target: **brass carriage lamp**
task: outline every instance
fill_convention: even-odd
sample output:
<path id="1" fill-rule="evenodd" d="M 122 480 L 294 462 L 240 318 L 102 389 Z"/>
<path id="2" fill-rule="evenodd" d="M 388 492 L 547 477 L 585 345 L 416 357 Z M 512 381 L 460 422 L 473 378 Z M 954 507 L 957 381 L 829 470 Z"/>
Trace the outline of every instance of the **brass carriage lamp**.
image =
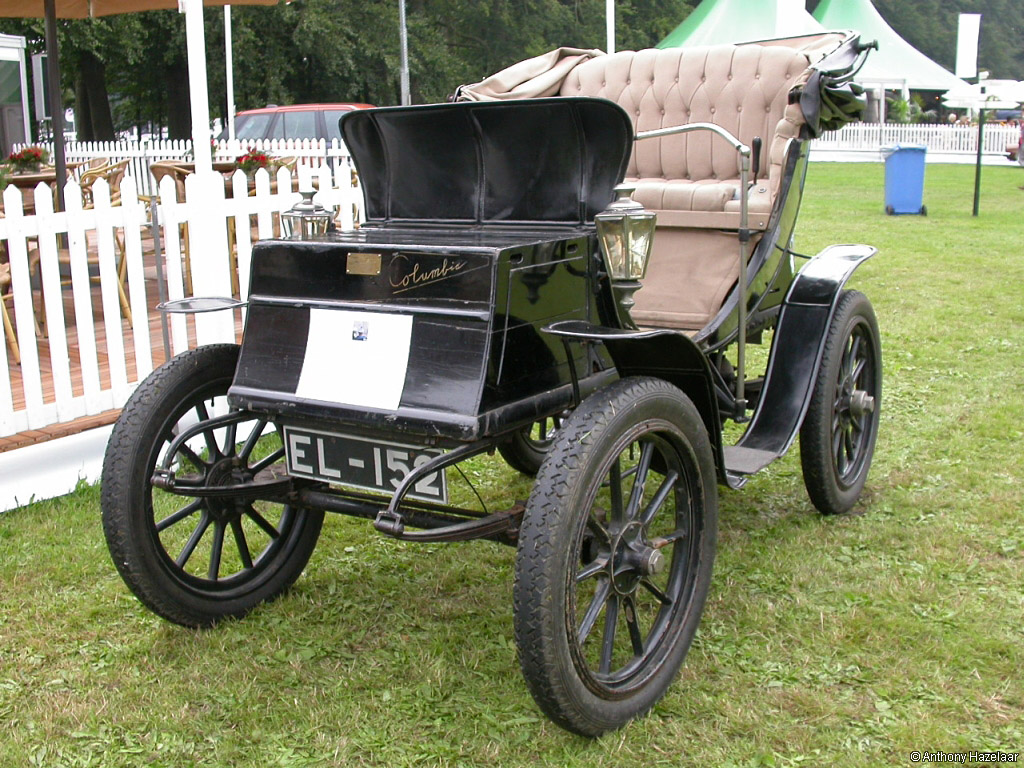
<path id="1" fill-rule="evenodd" d="M 605 210 L 595 216 L 601 250 L 617 302 L 621 310 L 620 319 L 626 327 L 636 328 L 629 313 L 634 303 L 632 296 L 641 286 L 640 281 L 644 277 L 651 252 L 656 221 L 656 214 L 646 209 L 631 197 L 636 188 L 622 183 L 615 188 L 616 198 Z"/>
<path id="2" fill-rule="evenodd" d="M 326 233 L 332 229 L 334 214 L 333 209 L 328 209 L 313 201 L 314 191 L 301 191 L 302 199 L 290 209 L 281 214 L 282 228 L 285 236 L 300 236 L 305 238 Z"/>

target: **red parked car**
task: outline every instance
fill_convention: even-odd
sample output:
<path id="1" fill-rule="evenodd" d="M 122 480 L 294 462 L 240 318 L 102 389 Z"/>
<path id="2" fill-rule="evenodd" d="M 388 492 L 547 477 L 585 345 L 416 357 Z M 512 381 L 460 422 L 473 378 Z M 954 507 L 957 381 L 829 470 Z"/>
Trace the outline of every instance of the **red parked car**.
<path id="1" fill-rule="evenodd" d="M 242 141 L 261 139 L 310 139 L 341 140 L 338 124 L 342 115 L 353 110 L 371 108 L 373 105 L 358 103 L 331 103 L 327 104 L 308 104 L 281 106 L 271 106 L 238 112 L 235 119 L 236 138 Z M 223 140 L 228 138 L 226 128 L 218 138 Z"/>

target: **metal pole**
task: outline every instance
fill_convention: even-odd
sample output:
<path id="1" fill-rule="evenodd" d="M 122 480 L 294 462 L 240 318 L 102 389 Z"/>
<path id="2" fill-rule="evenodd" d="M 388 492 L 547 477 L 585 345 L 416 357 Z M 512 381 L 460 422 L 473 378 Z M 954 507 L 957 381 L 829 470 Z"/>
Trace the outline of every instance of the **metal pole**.
<path id="1" fill-rule="evenodd" d="M 615 41 L 616 37 L 615 26 L 615 0 L 606 0 L 606 53 L 610 54 L 615 52 Z"/>
<path id="2" fill-rule="evenodd" d="M 168 297 L 163 265 L 163 260 L 160 236 L 160 229 L 157 197 L 155 195 L 151 204 L 151 228 L 154 245 L 154 255 L 158 294 L 159 303 L 167 302 Z M 161 310 L 160 314 L 161 330 L 164 352 L 164 362 L 171 359 L 171 348 L 169 334 L 167 314 Z"/>
<path id="3" fill-rule="evenodd" d="M 232 38 L 231 5 L 224 5 L 224 28 L 226 68 L 227 122 L 228 136 L 229 140 L 235 140 L 235 104 L 233 78 L 233 61 Z"/>
<path id="4" fill-rule="evenodd" d="M 985 108 L 979 109 L 979 121 L 977 147 L 975 180 L 973 206 L 973 211 L 972 215 L 976 218 L 979 214 L 980 192 L 982 161 L 983 133 L 985 119 Z M 981 90 L 983 97 L 985 92 L 984 86 Z"/>
<path id="5" fill-rule="evenodd" d="M 209 110 L 206 54 L 203 21 L 203 6 L 201 0 L 179 0 L 179 12 L 185 13 L 186 41 L 192 127 L 193 153 L 196 173 L 210 173 L 212 169 L 212 155 L 210 143 Z"/>
<path id="6" fill-rule="evenodd" d="M 406 106 L 411 104 L 409 77 L 408 50 L 407 25 L 406 18 L 406 5 L 405 0 L 399 0 L 400 42 L 401 55 L 400 74 L 401 105 Z"/>
<path id="7" fill-rule="evenodd" d="M 746 405 L 745 392 L 745 357 L 747 310 L 747 261 L 750 238 L 748 204 L 748 178 L 751 166 L 750 149 L 745 146 L 740 149 L 741 172 L 740 177 L 740 219 L 739 244 L 740 256 L 738 286 L 738 323 L 736 385 L 736 419 L 740 421 L 745 420 Z"/>
<path id="8" fill-rule="evenodd" d="M 45 33 L 47 54 L 47 83 L 49 91 L 49 103 L 52 127 L 57 189 L 57 208 L 61 211 L 65 209 L 64 198 L 64 186 L 66 182 L 66 159 L 64 141 L 63 103 L 61 97 L 59 59 L 59 47 L 56 23 L 56 0 L 45 0 Z"/>

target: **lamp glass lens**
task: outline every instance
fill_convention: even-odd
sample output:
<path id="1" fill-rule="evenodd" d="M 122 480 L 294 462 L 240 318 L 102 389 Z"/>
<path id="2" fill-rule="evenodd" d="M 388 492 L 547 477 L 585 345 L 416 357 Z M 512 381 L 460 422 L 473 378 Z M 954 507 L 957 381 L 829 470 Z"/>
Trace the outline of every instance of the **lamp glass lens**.
<path id="1" fill-rule="evenodd" d="M 653 215 L 648 214 L 641 216 L 630 216 L 628 226 L 629 230 L 628 249 L 627 279 L 638 280 L 644 277 L 651 250 L 653 239 L 655 220 Z"/>
<path id="2" fill-rule="evenodd" d="M 622 279 L 626 274 L 626 261 L 627 257 L 625 223 L 622 217 L 610 218 L 598 218 L 597 225 L 609 272 L 613 279 Z"/>

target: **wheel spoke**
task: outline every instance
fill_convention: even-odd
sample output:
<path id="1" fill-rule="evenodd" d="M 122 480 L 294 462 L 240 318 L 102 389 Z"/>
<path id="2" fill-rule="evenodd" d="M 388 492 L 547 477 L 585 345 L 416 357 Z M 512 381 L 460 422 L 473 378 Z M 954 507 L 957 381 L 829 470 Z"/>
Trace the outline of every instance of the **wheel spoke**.
<path id="1" fill-rule="evenodd" d="M 853 388 L 858 389 L 857 383 L 867 363 L 867 359 L 859 359 L 856 363 L 852 371 L 850 381 Z"/>
<path id="2" fill-rule="evenodd" d="M 577 643 L 582 646 L 591 632 L 595 624 L 610 591 L 610 583 L 606 580 L 599 583 L 591 600 L 591 602 L 577 630 Z"/>
<path id="3" fill-rule="evenodd" d="M 184 568 L 212 521 L 212 518 L 204 510 L 196 527 L 175 561 L 179 568 Z"/>
<path id="4" fill-rule="evenodd" d="M 225 532 L 225 527 L 223 523 L 219 521 L 214 524 L 214 535 L 212 543 L 209 567 L 208 572 L 208 578 L 214 581 L 218 580 Z"/>
<path id="5" fill-rule="evenodd" d="M 640 579 L 640 584 L 645 588 L 660 602 L 664 605 L 671 605 L 674 601 L 652 582 L 646 578 Z"/>
<path id="6" fill-rule="evenodd" d="M 668 496 L 672 491 L 679 476 L 677 472 L 671 471 L 665 478 L 655 495 L 651 500 L 639 520 L 645 529 L 648 526 L 661 508 Z"/>
<path id="7" fill-rule="evenodd" d="M 199 469 L 209 466 L 209 463 L 204 461 L 201 457 L 192 450 L 187 444 L 183 443 L 179 448 L 178 451 L 191 461 L 196 468 Z"/>
<path id="8" fill-rule="evenodd" d="M 840 476 L 845 475 L 848 467 L 848 461 L 846 453 L 846 435 L 845 430 L 841 430 L 838 437 L 836 452 L 836 467 Z"/>
<path id="9" fill-rule="evenodd" d="M 608 562 L 607 558 L 598 558 L 577 572 L 575 579 L 577 583 L 584 581 L 602 572 L 607 566 Z"/>
<path id="10" fill-rule="evenodd" d="M 203 430 L 203 436 L 205 441 L 210 455 L 211 461 L 220 456 L 220 450 L 216 443 L 215 435 L 212 430 Z M 208 411 L 205 402 L 201 401 L 194 406 L 200 422 L 209 420 Z"/>
<path id="11" fill-rule="evenodd" d="M 161 533 L 168 528 L 193 514 L 201 509 L 203 505 L 202 499 L 197 499 L 156 523 L 155 528 L 157 533 Z"/>
<path id="12" fill-rule="evenodd" d="M 285 450 L 283 446 L 263 459 L 254 464 L 250 470 L 254 475 L 278 461 L 284 456 Z"/>
<path id="13" fill-rule="evenodd" d="M 614 522 L 621 522 L 623 518 L 622 489 L 622 476 L 619 457 L 616 457 L 610 469 L 610 473 L 609 477 L 610 487 L 609 491 L 611 499 L 612 510 L 611 519 Z"/>
<path id="14" fill-rule="evenodd" d="M 267 423 L 266 419 L 258 419 L 252 431 L 238 454 L 241 459 L 246 460 L 262 435 L 264 429 Z"/>
<path id="15" fill-rule="evenodd" d="M 852 337 L 849 353 L 843 363 L 847 363 L 844 367 L 848 372 L 852 372 L 853 363 L 859 358 L 859 348 L 861 344 L 861 339 L 860 335 L 855 333 Z"/>
<path id="16" fill-rule="evenodd" d="M 635 602 L 631 596 L 624 599 L 624 612 L 627 626 L 633 650 L 635 656 L 640 657 L 644 656 L 644 649 L 643 640 L 639 625 L 639 621 L 636 612 L 636 607 Z"/>
<path id="17" fill-rule="evenodd" d="M 658 537 L 651 542 L 651 546 L 655 548 L 660 549 L 676 541 L 684 539 L 689 534 L 686 528 L 680 528 L 665 536 Z"/>
<path id="18" fill-rule="evenodd" d="M 617 595 L 612 595 L 606 604 L 604 629 L 602 643 L 600 663 L 600 672 L 607 675 L 611 670 L 611 666 L 618 615 L 619 600 Z"/>
<path id="19" fill-rule="evenodd" d="M 230 523 L 234 539 L 244 568 L 250 570 L 253 566 L 251 555 L 241 523 L 240 518 L 233 518 Z"/>
<path id="20" fill-rule="evenodd" d="M 637 516 L 642 499 L 655 445 L 651 440 L 643 443 L 630 497 L 625 513 L 625 520 L 632 520 Z"/>
<path id="21" fill-rule="evenodd" d="M 251 504 L 244 513 L 272 539 L 277 539 L 280 535 L 280 531 L 268 522 Z"/>
<path id="22" fill-rule="evenodd" d="M 611 536 L 605 527 L 596 519 L 591 514 L 587 519 L 586 526 L 591 532 L 607 543 L 611 543 Z"/>
<path id="23" fill-rule="evenodd" d="M 225 439 L 222 454 L 229 457 L 235 455 L 237 430 L 237 422 L 233 422 L 225 428 Z"/>

